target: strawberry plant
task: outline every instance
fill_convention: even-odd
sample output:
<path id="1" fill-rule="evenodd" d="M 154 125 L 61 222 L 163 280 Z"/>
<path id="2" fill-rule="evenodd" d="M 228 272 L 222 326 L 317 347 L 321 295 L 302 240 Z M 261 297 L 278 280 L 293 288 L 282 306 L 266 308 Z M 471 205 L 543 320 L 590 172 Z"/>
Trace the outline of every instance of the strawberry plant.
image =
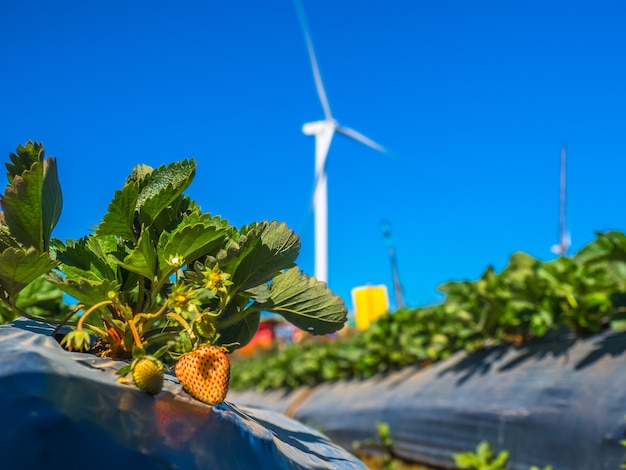
<path id="1" fill-rule="evenodd" d="M 195 160 L 184 160 L 153 169 L 146 165 L 137 165 L 113 198 L 103 219 L 92 233 L 77 240 L 51 239 L 51 233 L 61 214 L 62 198 L 55 159 L 45 157 L 42 144 L 28 142 L 11 155 L 7 168 L 8 184 L 0 202 L 3 212 L 0 222 L 0 301 L 3 311 L 37 320 L 68 324 L 74 328 L 61 340 L 66 349 L 82 351 L 97 350 L 103 355 L 134 360 L 119 371 L 122 376 L 132 372 L 135 382 L 150 393 L 156 393 L 160 373 L 155 358 L 170 364 L 209 344 L 228 353 L 248 343 L 256 332 L 262 310 L 279 314 L 296 326 L 314 335 L 323 335 L 340 330 L 346 319 L 346 309 L 342 301 L 321 282 L 302 273 L 295 264 L 300 246 L 299 237 L 283 223 L 263 221 L 236 228 L 220 217 L 203 211 L 185 192 L 196 174 Z M 22 307 L 20 293 L 43 275 L 50 285 L 79 301 L 79 310 L 65 312 L 63 320 Z M 187 373 L 181 365 L 177 370 L 183 377 Z"/>
<path id="2" fill-rule="evenodd" d="M 236 390 L 255 388 L 260 391 L 275 388 L 293 388 L 303 385 L 312 385 L 340 379 L 364 379 L 410 365 L 425 365 L 448 357 L 453 352 L 463 348 L 470 338 L 475 339 L 473 325 L 467 317 L 450 315 L 439 305 L 411 310 L 404 309 L 382 317 L 368 329 L 351 337 L 342 337 L 334 339 L 310 338 L 305 342 L 288 345 L 279 352 L 274 351 L 249 358 L 238 358 L 232 376 L 232 388 Z"/>
<path id="3" fill-rule="evenodd" d="M 501 451 L 497 456 L 494 454 L 493 447 L 487 441 L 481 441 L 478 445 L 475 452 L 470 451 L 452 455 L 457 466 L 462 469 L 483 470 L 508 470 L 507 463 L 509 456 L 509 452 L 505 450 Z M 552 470 L 552 466 L 548 465 L 542 468 L 532 465 L 529 470 Z"/>
<path id="4" fill-rule="evenodd" d="M 509 455 L 508 451 L 503 450 L 496 456 L 491 445 L 485 441 L 481 441 L 477 447 L 475 452 L 470 451 L 454 455 L 453 457 L 456 464 L 459 468 L 477 470 L 507 470 L 506 463 L 508 459 Z"/>
<path id="5" fill-rule="evenodd" d="M 440 291 L 447 295 L 440 304 L 408 310 L 404 309 L 382 317 L 368 329 L 351 338 L 335 340 L 329 344 L 315 341 L 289 346 L 279 353 L 240 360 L 233 372 L 233 389 L 291 388 L 346 378 L 363 379 L 410 365 L 424 366 L 442 359 L 461 349 L 471 352 L 496 343 L 518 343 L 532 338 L 541 337 L 552 331 L 572 331 L 582 338 L 609 328 L 618 331 L 626 329 L 626 236 L 615 231 L 597 234 L 597 238 L 572 257 L 543 262 L 524 253 L 514 253 L 510 258 L 508 266 L 499 273 L 489 266 L 477 281 L 453 281 L 440 285 Z"/>

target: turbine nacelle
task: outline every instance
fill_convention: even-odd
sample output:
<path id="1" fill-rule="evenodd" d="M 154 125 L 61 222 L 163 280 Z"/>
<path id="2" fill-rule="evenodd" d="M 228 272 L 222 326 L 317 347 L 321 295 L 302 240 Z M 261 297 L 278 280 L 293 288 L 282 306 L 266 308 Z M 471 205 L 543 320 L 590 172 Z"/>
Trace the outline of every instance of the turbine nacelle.
<path id="1" fill-rule="evenodd" d="M 335 120 L 322 120 L 318 121 L 307 123 L 303 125 L 302 130 L 305 135 L 314 136 L 320 135 L 326 133 L 331 133 L 335 131 L 338 126 Z"/>

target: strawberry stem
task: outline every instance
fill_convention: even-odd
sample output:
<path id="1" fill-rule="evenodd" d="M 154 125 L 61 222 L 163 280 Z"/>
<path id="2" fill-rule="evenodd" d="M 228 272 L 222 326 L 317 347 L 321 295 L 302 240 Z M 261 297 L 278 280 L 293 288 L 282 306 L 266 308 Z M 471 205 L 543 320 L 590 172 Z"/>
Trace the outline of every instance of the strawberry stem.
<path id="1" fill-rule="evenodd" d="M 143 324 L 143 328 L 145 329 L 152 325 L 159 317 L 163 315 L 167 308 L 168 304 L 164 303 L 158 311 L 154 313 L 139 313 L 134 316 L 134 319 L 137 321 L 141 319 L 145 320 Z"/>
<path id="2" fill-rule="evenodd" d="M 172 312 L 171 312 L 167 314 L 167 316 L 175 320 L 182 325 L 185 329 L 189 329 L 190 327 L 189 323 L 183 318 L 179 314 Z"/>
<path id="3" fill-rule="evenodd" d="M 130 319 L 128 322 L 130 328 L 135 342 L 137 347 L 142 348 L 142 343 L 133 319 Z"/>
<path id="4" fill-rule="evenodd" d="M 82 326 L 87 317 L 94 311 L 103 306 L 112 304 L 114 302 L 110 300 L 107 300 L 97 303 L 85 311 L 79 320 L 77 325 L 76 327 L 77 331 L 78 331 L 82 330 Z"/>
<path id="5" fill-rule="evenodd" d="M 69 319 L 81 309 L 85 306 L 81 304 L 80 303 L 77 307 L 69 312 L 58 325 L 53 332 L 52 335 L 54 337 L 64 325 L 68 323 Z"/>

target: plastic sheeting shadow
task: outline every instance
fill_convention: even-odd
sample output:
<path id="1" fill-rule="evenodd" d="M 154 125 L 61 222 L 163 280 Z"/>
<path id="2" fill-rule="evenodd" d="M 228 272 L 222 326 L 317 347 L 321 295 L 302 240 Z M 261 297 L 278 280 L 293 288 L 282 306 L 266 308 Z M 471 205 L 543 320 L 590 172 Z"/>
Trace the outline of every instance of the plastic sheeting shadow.
<path id="1" fill-rule="evenodd" d="M 462 374 L 457 381 L 457 385 L 461 385 L 477 374 L 481 376 L 487 375 L 490 371 L 494 362 L 498 361 L 507 353 L 507 349 L 501 346 L 498 346 L 478 351 L 471 355 L 467 355 L 455 363 L 439 372 L 437 376 L 441 377 L 449 373 Z"/>
<path id="2" fill-rule="evenodd" d="M 590 366 L 600 360 L 605 356 L 618 357 L 626 351 L 626 333 L 616 335 L 603 337 L 601 340 L 594 342 L 595 349 L 589 353 L 586 357 L 579 361 L 575 366 L 575 370 L 580 370 Z"/>
<path id="3" fill-rule="evenodd" d="M 578 339 L 572 337 L 557 341 L 552 340 L 544 341 L 540 340 L 534 341 L 527 345 L 518 347 L 515 350 L 516 357 L 508 361 L 499 367 L 499 371 L 507 371 L 519 366 L 527 361 L 532 360 L 538 361 L 550 357 L 557 359 L 563 357 L 567 360 L 569 357 L 569 352 Z"/>

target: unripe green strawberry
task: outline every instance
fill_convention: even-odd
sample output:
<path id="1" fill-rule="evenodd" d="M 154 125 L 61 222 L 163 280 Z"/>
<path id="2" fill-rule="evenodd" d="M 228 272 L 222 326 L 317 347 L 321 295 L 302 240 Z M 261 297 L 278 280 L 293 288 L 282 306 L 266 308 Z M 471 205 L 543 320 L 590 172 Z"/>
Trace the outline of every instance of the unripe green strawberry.
<path id="1" fill-rule="evenodd" d="M 131 371 L 134 383 L 143 391 L 152 395 L 158 394 L 162 390 L 164 375 L 163 366 L 161 362 L 152 356 L 144 356 L 134 361 L 131 367 Z"/>
<path id="2" fill-rule="evenodd" d="M 205 345 L 184 355 L 177 362 L 175 372 L 182 386 L 190 395 L 199 400 L 210 405 L 216 405 L 223 402 L 227 394 L 230 377 L 230 363 L 224 348 L 209 345 Z"/>

